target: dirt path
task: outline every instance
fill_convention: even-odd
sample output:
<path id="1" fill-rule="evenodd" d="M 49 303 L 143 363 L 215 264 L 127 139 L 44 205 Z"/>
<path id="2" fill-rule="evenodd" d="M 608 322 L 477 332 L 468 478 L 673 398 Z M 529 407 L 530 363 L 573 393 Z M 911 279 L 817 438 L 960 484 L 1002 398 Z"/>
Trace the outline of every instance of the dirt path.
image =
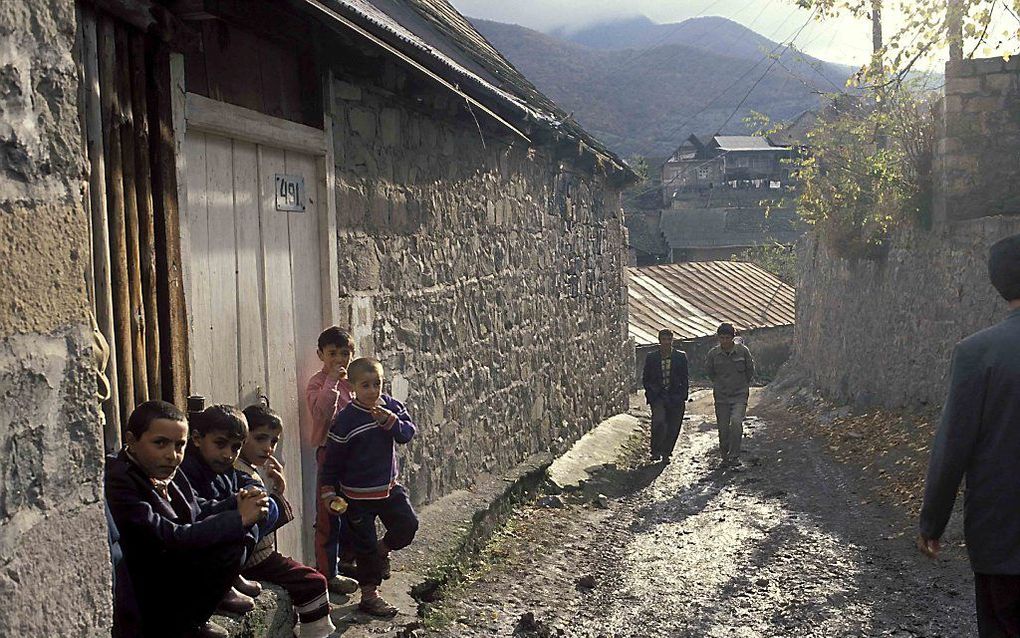
<path id="1" fill-rule="evenodd" d="M 645 440 L 635 440 L 615 467 L 606 468 L 581 494 L 564 496 L 565 507 L 533 504 L 521 509 L 487 550 L 481 570 L 430 610 L 426 623 L 430 636 L 689 636 L 693 637 L 740 636 L 975 636 L 971 578 L 963 548 L 954 543 L 937 564 L 926 561 L 912 549 L 914 522 L 903 510 L 869 502 L 867 482 L 828 457 L 820 443 L 805 436 L 781 408 L 752 409 L 745 431 L 745 463 L 735 470 L 719 469 L 710 400 L 693 403 L 672 463 L 664 467 L 645 463 Z M 591 500 L 600 492 L 609 498 L 602 508 Z"/>

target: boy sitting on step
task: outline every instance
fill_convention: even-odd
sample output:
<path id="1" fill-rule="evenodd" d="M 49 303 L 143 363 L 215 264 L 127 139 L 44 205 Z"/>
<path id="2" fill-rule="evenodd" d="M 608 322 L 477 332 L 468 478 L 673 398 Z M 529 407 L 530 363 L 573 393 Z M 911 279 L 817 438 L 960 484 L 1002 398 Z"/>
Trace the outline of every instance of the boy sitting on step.
<path id="1" fill-rule="evenodd" d="M 327 582 L 324 576 L 314 569 L 283 555 L 275 549 L 275 533 L 261 540 L 246 563 L 242 572 L 246 577 L 278 584 L 290 594 L 299 621 L 294 633 L 302 638 L 324 638 L 336 630 L 329 616 Z M 236 472 L 263 485 L 263 480 L 257 470 L 261 467 L 270 483 L 270 493 L 284 505 L 288 521 L 292 518 L 289 505 L 284 497 L 286 486 L 282 464 L 273 456 L 283 434 L 283 421 L 276 412 L 262 405 L 245 407 L 244 413 L 249 425 L 249 434 L 234 465 Z"/>
<path id="2" fill-rule="evenodd" d="M 118 583 L 114 605 L 114 636 L 135 638 L 226 637 L 227 631 L 208 620 L 240 571 L 250 547 L 246 541 L 250 528 L 267 516 L 269 505 L 265 494 L 252 490 L 240 490 L 217 502 L 199 499 L 185 475 L 179 471 L 188 437 L 187 416 L 176 406 L 162 401 L 148 401 L 137 406 L 128 419 L 124 450 L 108 458 L 105 470 L 105 494 L 110 515 L 118 531 L 128 583 Z"/>

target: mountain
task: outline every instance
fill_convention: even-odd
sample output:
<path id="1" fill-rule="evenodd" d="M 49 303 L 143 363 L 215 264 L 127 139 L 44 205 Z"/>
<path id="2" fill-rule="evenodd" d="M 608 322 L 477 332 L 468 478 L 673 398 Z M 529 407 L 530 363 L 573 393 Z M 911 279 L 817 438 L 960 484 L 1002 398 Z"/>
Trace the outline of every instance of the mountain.
<path id="1" fill-rule="evenodd" d="M 658 156 L 669 155 L 690 133 L 746 133 L 749 128 L 742 120 L 753 111 L 768 114 L 773 120 L 787 120 L 819 105 L 818 92 L 841 88 L 852 69 L 824 62 L 789 49 L 778 49 L 775 43 L 733 22 L 720 18 L 701 18 L 670 25 L 658 25 L 644 18 L 613 21 L 569 34 L 562 32 L 545 34 L 519 26 L 476 19 L 472 21 L 481 34 L 542 91 L 568 111 L 580 124 L 625 157 L 635 154 Z M 767 56 L 768 51 L 779 53 L 778 60 Z"/>

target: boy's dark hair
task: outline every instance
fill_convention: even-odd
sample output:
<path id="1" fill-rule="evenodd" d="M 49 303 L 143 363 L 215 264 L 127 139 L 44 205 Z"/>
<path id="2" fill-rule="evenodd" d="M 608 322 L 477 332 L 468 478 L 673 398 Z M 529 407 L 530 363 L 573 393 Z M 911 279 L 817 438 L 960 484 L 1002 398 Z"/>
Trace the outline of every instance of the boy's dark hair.
<path id="1" fill-rule="evenodd" d="M 1001 239 L 993 244 L 989 251 L 988 270 L 990 280 L 993 286 L 1006 301 L 1012 301 L 1020 298 L 1020 234 Z"/>
<path id="2" fill-rule="evenodd" d="M 734 336 L 736 335 L 736 331 L 733 325 L 729 323 L 721 323 L 717 330 L 717 335 L 725 335 Z"/>
<path id="3" fill-rule="evenodd" d="M 127 425 L 127 431 L 133 434 L 136 438 L 140 438 L 149 428 L 152 422 L 157 419 L 165 419 L 187 423 L 188 421 L 186 414 L 175 405 L 161 400 L 143 402 L 134 409 L 129 417 Z"/>
<path id="4" fill-rule="evenodd" d="M 348 377 L 352 382 L 367 372 L 372 371 L 377 371 L 383 377 L 383 368 L 380 361 L 371 357 L 363 357 L 354 360 L 347 369 L 348 373 Z"/>
<path id="5" fill-rule="evenodd" d="M 318 349 L 322 350 L 326 347 L 332 345 L 338 347 L 347 347 L 353 350 L 355 345 L 352 336 L 347 332 L 337 326 L 331 326 L 320 333 L 317 342 Z"/>
<path id="6" fill-rule="evenodd" d="M 276 430 L 283 430 L 283 424 L 282 419 L 276 411 L 262 404 L 254 404 L 247 407 L 242 411 L 247 420 L 249 431 L 253 431 L 259 428 L 267 427 Z"/>
<path id="7" fill-rule="evenodd" d="M 658 334 L 658 337 L 661 338 L 666 336 L 670 337 L 674 337 L 672 330 L 668 329 L 661 329 Z"/>
<path id="8" fill-rule="evenodd" d="M 192 429 L 203 437 L 214 432 L 222 432 L 232 438 L 242 440 L 248 436 L 248 424 L 244 414 L 234 406 L 226 404 L 217 404 L 209 407 L 192 417 Z"/>

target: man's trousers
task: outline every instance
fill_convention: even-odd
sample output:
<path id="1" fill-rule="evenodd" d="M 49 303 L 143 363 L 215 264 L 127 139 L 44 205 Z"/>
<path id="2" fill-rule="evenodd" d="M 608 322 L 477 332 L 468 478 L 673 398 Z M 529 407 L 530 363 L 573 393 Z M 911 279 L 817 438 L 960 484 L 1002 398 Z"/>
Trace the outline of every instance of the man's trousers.
<path id="1" fill-rule="evenodd" d="M 681 402 L 677 405 L 673 405 L 662 399 L 654 401 L 651 405 L 652 416 L 651 431 L 651 456 L 656 457 L 668 458 L 672 453 L 680 432 L 685 410 L 685 403 Z"/>
<path id="2" fill-rule="evenodd" d="M 720 455 L 723 460 L 736 459 L 741 451 L 743 428 L 743 422 L 747 407 L 747 402 L 735 403 L 723 403 L 716 401 L 715 406 L 716 417 L 720 447 Z"/>

